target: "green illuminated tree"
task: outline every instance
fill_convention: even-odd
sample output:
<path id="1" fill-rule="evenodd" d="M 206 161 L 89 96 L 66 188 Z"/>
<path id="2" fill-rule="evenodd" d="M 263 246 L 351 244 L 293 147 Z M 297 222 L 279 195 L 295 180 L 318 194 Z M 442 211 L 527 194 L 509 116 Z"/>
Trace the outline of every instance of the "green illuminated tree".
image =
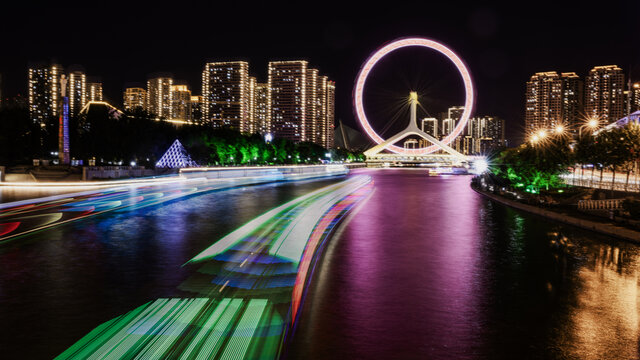
<path id="1" fill-rule="evenodd" d="M 492 169 L 493 174 L 516 187 L 524 187 L 537 189 L 542 188 L 549 190 L 549 188 L 563 186 L 563 182 L 558 176 L 567 171 L 568 166 L 573 163 L 573 156 L 570 150 L 568 137 L 560 136 L 550 136 L 543 142 L 534 144 L 530 143 L 525 143 L 517 148 L 507 149 L 501 152 L 494 161 L 494 165 Z"/>

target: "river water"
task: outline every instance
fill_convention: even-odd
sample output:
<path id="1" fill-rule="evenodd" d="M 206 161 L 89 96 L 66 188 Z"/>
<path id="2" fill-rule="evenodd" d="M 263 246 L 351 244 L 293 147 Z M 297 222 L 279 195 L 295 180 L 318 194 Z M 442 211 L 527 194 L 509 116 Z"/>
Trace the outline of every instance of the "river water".
<path id="1" fill-rule="evenodd" d="M 470 190 L 468 176 L 428 177 L 423 170 L 361 170 L 353 172 L 370 174 L 375 181 L 373 193 L 342 225 L 318 262 L 295 333 L 286 347 L 286 359 L 481 359 L 550 358 L 567 359 L 638 358 L 638 264 L 639 247 L 558 224 L 493 203 Z M 177 289 L 193 270 L 181 265 L 226 234 L 269 209 L 341 178 L 334 179 L 254 186 L 212 192 L 133 211 L 99 215 L 29 235 L 0 247 L 0 347 L 3 358 L 52 358 L 101 323 L 159 297 L 186 296 Z M 567 237 L 568 246 L 552 246 L 553 232 Z"/>
<path id="2" fill-rule="evenodd" d="M 360 170 L 373 175 L 376 191 L 341 230 L 329 246 L 315 274 L 293 343 L 287 354 L 290 359 L 577 359 L 637 359 L 639 334 L 638 247 L 577 229 L 571 228 L 488 201 L 469 188 L 470 177 L 426 177 L 423 170 Z M 568 237 L 568 246 L 552 246 L 553 231 Z"/>

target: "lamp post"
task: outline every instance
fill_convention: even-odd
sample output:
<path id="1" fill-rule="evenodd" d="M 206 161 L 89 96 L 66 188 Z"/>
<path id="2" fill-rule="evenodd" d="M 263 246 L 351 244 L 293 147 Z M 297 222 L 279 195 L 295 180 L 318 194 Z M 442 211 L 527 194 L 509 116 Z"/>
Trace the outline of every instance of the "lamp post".
<path id="1" fill-rule="evenodd" d="M 587 118 L 586 122 L 579 128 L 579 137 L 581 137 L 581 133 L 584 126 L 585 127 L 590 130 L 591 134 L 592 133 L 599 127 L 600 122 L 598 117 L 592 116 L 594 117 L 591 117 Z"/>

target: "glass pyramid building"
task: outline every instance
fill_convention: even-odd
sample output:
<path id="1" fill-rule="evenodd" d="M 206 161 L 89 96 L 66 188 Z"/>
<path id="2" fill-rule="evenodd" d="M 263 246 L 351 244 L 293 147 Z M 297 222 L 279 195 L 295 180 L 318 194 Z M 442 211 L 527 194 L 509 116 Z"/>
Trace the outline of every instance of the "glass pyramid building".
<path id="1" fill-rule="evenodd" d="M 199 165 L 194 161 L 191 158 L 184 147 L 177 138 L 174 142 L 156 164 L 156 167 L 163 168 L 175 168 L 196 167 Z"/>

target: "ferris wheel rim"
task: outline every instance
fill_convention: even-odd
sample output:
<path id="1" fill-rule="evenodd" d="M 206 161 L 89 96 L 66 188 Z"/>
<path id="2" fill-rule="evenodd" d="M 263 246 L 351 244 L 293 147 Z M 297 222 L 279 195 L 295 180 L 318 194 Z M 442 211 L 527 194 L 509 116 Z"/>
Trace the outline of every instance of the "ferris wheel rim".
<path id="1" fill-rule="evenodd" d="M 364 110 L 363 92 L 366 81 L 374 66 L 383 58 L 390 53 L 397 50 L 408 47 L 424 47 L 438 52 L 448 58 L 455 66 L 462 78 L 465 90 L 465 95 L 464 110 L 459 122 L 451 133 L 440 141 L 448 146 L 464 129 L 470 118 L 475 100 L 474 89 L 470 73 L 466 65 L 460 57 L 448 47 L 441 43 L 424 37 L 407 37 L 394 40 L 383 46 L 371 54 L 367 60 L 362 66 L 357 76 L 353 94 L 354 107 L 358 121 L 369 137 L 377 144 L 381 144 L 386 140 L 379 135 L 371 126 Z M 441 148 L 437 145 L 433 144 L 425 148 L 413 149 L 405 149 L 392 144 L 386 148 L 395 153 L 403 155 L 421 155 L 433 153 Z"/>

